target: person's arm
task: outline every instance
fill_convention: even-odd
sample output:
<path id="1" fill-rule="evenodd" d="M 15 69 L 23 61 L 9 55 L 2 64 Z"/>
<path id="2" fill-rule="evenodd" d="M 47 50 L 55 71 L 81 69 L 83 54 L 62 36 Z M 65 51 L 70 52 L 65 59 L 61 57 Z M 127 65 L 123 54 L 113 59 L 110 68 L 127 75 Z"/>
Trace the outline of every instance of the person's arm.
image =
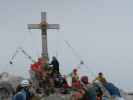
<path id="1" fill-rule="evenodd" d="M 94 83 L 97 79 L 98 81 L 98 77 L 97 77 L 91 82 Z"/>
<path id="2" fill-rule="evenodd" d="M 48 64 L 52 66 L 54 65 L 54 61 L 52 61 Z"/>

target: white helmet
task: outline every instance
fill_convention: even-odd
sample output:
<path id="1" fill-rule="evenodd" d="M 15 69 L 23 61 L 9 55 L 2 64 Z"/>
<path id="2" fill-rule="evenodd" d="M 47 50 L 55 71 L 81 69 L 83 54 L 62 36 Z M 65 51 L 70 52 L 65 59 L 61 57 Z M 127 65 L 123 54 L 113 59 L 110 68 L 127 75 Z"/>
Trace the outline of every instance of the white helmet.
<path id="1" fill-rule="evenodd" d="M 26 87 L 30 85 L 30 82 L 27 80 L 22 80 L 20 84 L 22 87 Z"/>

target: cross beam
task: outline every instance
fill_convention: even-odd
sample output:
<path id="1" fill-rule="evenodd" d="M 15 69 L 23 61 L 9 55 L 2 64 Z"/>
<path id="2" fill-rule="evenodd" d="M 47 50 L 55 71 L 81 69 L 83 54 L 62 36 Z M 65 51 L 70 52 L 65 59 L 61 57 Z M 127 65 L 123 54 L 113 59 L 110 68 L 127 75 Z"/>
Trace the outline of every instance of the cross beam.
<path id="1" fill-rule="evenodd" d="M 47 21 L 46 16 L 46 12 L 41 12 L 41 20 L 40 24 L 28 24 L 28 29 L 41 29 L 42 41 L 42 56 L 43 58 L 48 60 L 48 53 L 47 40 L 47 29 L 59 29 L 59 24 L 48 24 Z"/>

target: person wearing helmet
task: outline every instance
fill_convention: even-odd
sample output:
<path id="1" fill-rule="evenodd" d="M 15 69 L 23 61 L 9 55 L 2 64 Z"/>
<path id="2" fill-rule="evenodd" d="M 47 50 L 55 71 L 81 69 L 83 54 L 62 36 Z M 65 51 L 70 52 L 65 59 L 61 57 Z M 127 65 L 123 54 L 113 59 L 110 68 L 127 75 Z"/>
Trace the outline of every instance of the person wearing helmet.
<path id="1" fill-rule="evenodd" d="M 12 100 L 30 100 L 31 94 L 29 91 L 30 83 L 28 80 L 22 80 L 20 84 L 20 88 L 21 87 L 19 91 L 13 96 Z"/>

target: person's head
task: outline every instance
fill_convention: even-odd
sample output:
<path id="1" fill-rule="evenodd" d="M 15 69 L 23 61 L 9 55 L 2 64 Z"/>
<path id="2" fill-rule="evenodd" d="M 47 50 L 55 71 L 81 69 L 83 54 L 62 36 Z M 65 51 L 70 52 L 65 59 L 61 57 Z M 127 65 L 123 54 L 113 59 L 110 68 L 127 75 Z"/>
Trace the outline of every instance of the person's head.
<path id="1" fill-rule="evenodd" d="M 37 63 L 41 65 L 48 63 L 47 62 L 47 60 L 45 58 L 42 57 L 38 58 L 38 59 Z"/>
<path id="2" fill-rule="evenodd" d="M 23 88 L 27 88 L 27 90 L 30 86 L 30 84 L 29 80 L 22 80 L 20 84 L 21 87 Z"/>
<path id="3" fill-rule="evenodd" d="M 56 57 L 54 56 L 53 55 L 52 60 L 56 60 Z"/>
<path id="4" fill-rule="evenodd" d="M 78 70 L 77 69 L 73 69 L 73 72 L 76 73 L 77 73 Z"/>
<path id="5" fill-rule="evenodd" d="M 103 73 L 101 72 L 98 73 L 99 76 L 103 76 Z"/>
<path id="6" fill-rule="evenodd" d="M 82 81 L 80 82 L 83 82 L 85 84 L 89 84 L 89 81 L 88 76 L 82 76 L 80 80 Z"/>

